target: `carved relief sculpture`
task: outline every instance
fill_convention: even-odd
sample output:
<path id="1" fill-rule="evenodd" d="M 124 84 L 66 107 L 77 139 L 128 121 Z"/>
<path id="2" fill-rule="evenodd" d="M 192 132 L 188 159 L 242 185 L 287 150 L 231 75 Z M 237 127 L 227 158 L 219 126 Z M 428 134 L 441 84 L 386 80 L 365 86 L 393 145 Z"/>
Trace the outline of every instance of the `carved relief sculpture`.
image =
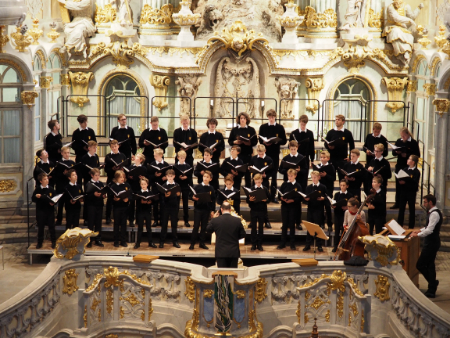
<path id="1" fill-rule="evenodd" d="M 16 26 L 16 32 L 11 33 L 11 38 L 12 38 L 14 42 L 13 44 L 14 48 L 20 52 L 25 52 L 25 48 L 26 48 L 31 44 L 33 40 L 30 36 L 26 34 L 27 30 L 27 26 Z"/>
<path id="2" fill-rule="evenodd" d="M 111 3 L 115 9 L 116 15 L 115 23 L 116 22 L 117 22 L 123 27 L 128 27 L 133 25 L 133 14 L 128 0 L 112 0 Z"/>
<path id="3" fill-rule="evenodd" d="M 182 27 L 178 35 L 177 40 L 180 41 L 193 41 L 194 37 L 190 29 L 192 25 L 196 25 L 200 20 L 201 16 L 199 13 L 193 14 L 190 8 L 192 0 L 184 0 L 180 2 L 182 7 L 179 13 L 172 14 L 172 20 L 178 25 Z"/>
<path id="4" fill-rule="evenodd" d="M 23 104 L 28 106 L 30 109 L 35 103 L 35 98 L 36 98 L 40 95 L 35 91 L 22 91 L 21 94 L 21 99 Z"/>
<path id="5" fill-rule="evenodd" d="M 168 85 L 170 84 L 170 79 L 168 76 L 152 75 L 150 77 L 150 82 L 153 87 L 154 87 L 155 91 L 155 98 L 153 101 L 153 105 L 158 108 L 159 112 L 160 111 L 168 105 L 166 96 L 167 96 Z"/>
<path id="6" fill-rule="evenodd" d="M 286 11 L 283 16 L 277 17 L 281 25 L 285 30 L 285 32 L 282 41 L 284 43 L 296 43 L 298 42 L 296 30 L 300 23 L 302 18 L 297 14 L 295 10 L 298 6 L 293 3 L 293 0 L 289 0 L 289 1 L 286 5 Z"/>
<path id="7" fill-rule="evenodd" d="M 432 103 L 432 104 L 436 106 L 436 112 L 440 115 L 438 116 L 442 117 L 444 113 L 447 113 L 450 107 L 450 100 L 442 98 L 438 98 L 440 99 L 434 99 Z"/>
<path id="8" fill-rule="evenodd" d="M 194 101 L 197 95 L 199 87 L 203 80 L 198 76 L 186 76 L 180 77 L 174 83 L 179 86 L 178 92 L 180 96 L 188 97 L 191 99 L 183 98 L 181 99 L 180 110 L 180 116 L 185 115 L 192 116 L 193 113 Z M 198 114 L 195 115 L 198 116 Z"/>
<path id="9" fill-rule="evenodd" d="M 275 78 L 275 84 L 280 102 L 280 106 L 281 118 L 285 118 L 294 119 L 293 110 L 294 100 L 292 99 L 296 98 L 299 85 L 299 82 L 291 78 Z"/>
<path id="10" fill-rule="evenodd" d="M 84 57 L 86 57 L 86 51 L 87 45 L 86 38 L 90 37 L 95 34 L 96 29 L 91 18 L 91 0 L 85 0 L 75 1 L 71 0 L 57 0 L 65 7 L 61 7 L 63 22 L 65 23 L 64 30 L 66 37 L 65 45 L 69 54 L 71 54 L 72 48 L 75 53 L 83 53 Z M 69 13 L 73 18 L 71 22 L 67 20 L 69 17 Z"/>
<path id="11" fill-rule="evenodd" d="M 398 101 L 396 102 L 388 102 L 385 106 L 391 109 L 392 113 L 394 113 L 399 109 L 403 108 L 404 105 L 403 100 L 403 91 L 408 82 L 408 77 L 403 78 L 399 78 L 395 77 L 391 78 L 384 77 L 382 80 L 382 84 L 386 85 L 388 92 L 388 97 L 389 101 Z"/>
<path id="12" fill-rule="evenodd" d="M 414 39 L 412 32 L 414 31 L 416 26 L 414 21 L 417 17 L 420 11 L 425 6 L 421 3 L 413 12 L 409 5 L 405 5 L 403 0 L 395 0 L 392 4 L 388 6 L 386 13 L 387 13 L 387 21 L 382 36 L 386 38 L 386 42 L 392 44 L 395 56 L 403 65 L 407 65 L 409 63 L 413 49 Z"/>
<path id="13" fill-rule="evenodd" d="M 94 73 L 90 72 L 85 73 L 81 72 L 77 72 L 75 73 L 69 72 L 70 81 L 72 84 L 72 95 L 70 101 L 77 104 L 81 107 L 86 103 L 90 101 L 88 97 L 86 96 L 87 94 L 89 83 L 94 77 Z"/>
<path id="14" fill-rule="evenodd" d="M 352 28 L 357 28 L 364 27 L 364 22 L 367 4 L 367 0 L 348 0 L 347 5 L 347 10 L 345 16 L 345 21 L 344 25 L 339 30 L 348 30 Z"/>
<path id="15" fill-rule="evenodd" d="M 89 243 L 90 237 L 94 237 L 99 234 L 88 229 L 82 229 L 77 227 L 72 229 L 67 230 L 64 234 L 59 237 L 56 243 L 56 247 L 53 251 L 55 256 L 60 259 L 66 258 L 67 259 L 72 260 L 76 255 L 85 253 L 85 246 Z"/>
<path id="16" fill-rule="evenodd" d="M 320 92 L 325 86 L 325 84 L 323 78 L 307 78 L 306 82 L 306 86 L 308 91 L 308 103 L 306 107 L 307 110 L 314 114 L 318 111 L 319 107 L 319 102 L 316 100 L 318 100 L 320 96 Z"/>

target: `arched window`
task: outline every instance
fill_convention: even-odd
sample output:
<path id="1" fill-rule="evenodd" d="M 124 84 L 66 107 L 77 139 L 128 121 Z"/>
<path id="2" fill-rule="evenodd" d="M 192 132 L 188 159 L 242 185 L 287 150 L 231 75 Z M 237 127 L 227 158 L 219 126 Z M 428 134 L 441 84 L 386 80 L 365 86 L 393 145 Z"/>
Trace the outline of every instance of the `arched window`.
<path id="1" fill-rule="evenodd" d="M 34 124 L 35 136 L 34 141 L 37 142 L 41 140 L 41 132 L 42 128 L 41 124 L 41 120 L 40 97 L 40 87 L 39 89 L 40 78 L 42 71 L 42 65 L 41 60 L 38 55 L 35 55 L 34 58 L 33 72 L 34 74 L 34 80 L 36 84 L 36 88 L 39 92 L 39 96 L 35 99 L 35 105 Z"/>
<path id="2" fill-rule="evenodd" d="M 21 129 L 20 124 L 21 100 L 20 96 L 22 84 L 22 80 L 20 75 L 14 68 L 9 65 L 0 63 L 0 164 L 21 163 L 20 140 Z"/>
<path id="3" fill-rule="evenodd" d="M 427 61 L 424 59 L 420 61 L 418 66 L 416 76 L 418 85 L 416 95 L 416 104 L 413 121 L 414 137 L 421 141 L 420 146 L 422 146 L 424 141 L 427 134 L 425 127 L 427 119 L 427 115 L 429 110 L 429 100 L 424 90 L 424 85 L 430 77 L 430 72 Z M 423 155 L 424 148 L 420 148 Z"/>
<path id="4" fill-rule="evenodd" d="M 360 80 L 356 79 L 349 79 L 339 85 L 334 94 L 334 115 L 342 114 L 346 117 L 345 127 L 351 131 L 355 140 L 362 140 L 366 132 L 366 103 L 370 98 L 370 91 L 366 84 Z"/>
<path id="5" fill-rule="evenodd" d="M 50 115 L 52 115 L 56 113 L 58 109 L 58 100 L 61 94 L 61 62 L 60 58 L 56 53 L 52 53 L 49 57 L 47 63 L 47 74 L 52 76 L 52 83 L 50 88 L 48 92 L 49 104 L 49 108 L 48 115 L 47 119 L 50 119 Z"/>
<path id="6" fill-rule="evenodd" d="M 119 75 L 111 79 L 107 85 L 105 93 L 106 99 L 106 113 L 109 124 L 106 129 L 109 130 L 118 125 L 117 116 L 122 113 L 127 114 L 127 125 L 133 128 L 136 135 L 140 135 L 141 111 L 142 97 L 138 97 L 141 95 L 139 87 L 134 79 L 125 75 Z"/>

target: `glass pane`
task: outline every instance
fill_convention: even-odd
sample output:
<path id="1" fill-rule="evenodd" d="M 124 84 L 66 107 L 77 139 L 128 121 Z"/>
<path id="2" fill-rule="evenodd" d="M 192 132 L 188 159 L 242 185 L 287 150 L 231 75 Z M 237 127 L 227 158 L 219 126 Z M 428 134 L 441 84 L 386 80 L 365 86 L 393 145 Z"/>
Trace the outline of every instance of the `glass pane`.
<path id="1" fill-rule="evenodd" d="M 52 69 L 53 68 L 52 65 L 51 61 L 49 58 L 46 63 L 46 66 L 48 70 Z"/>
<path id="2" fill-rule="evenodd" d="M 10 111 L 3 111 L 3 135 L 1 136 L 19 136 L 20 132 L 20 118 L 19 111 L 17 110 L 12 110 Z"/>
<path id="3" fill-rule="evenodd" d="M 35 142 L 39 141 L 41 137 L 40 134 L 40 118 L 35 118 Z"/>
<path id="4" fill-rule="evenodd" d="M 58 84 L 60 84 L 61 80 L 60 82 L 60 73 L 58 72 L 54 72 L 53 74 L 52 72 L 53 81 L 53 85 Z"/>
<path id="5" fill-rule="evenodd" d="M 10 68 L 4 75 L 3 79 L 3 83 L 19 83 L 21 82 L 19 77 L 16 71 L 12 68 Z"/>
<path id="6" fill-rule="evenodd" d="M 40 115 L 40 97 L 39 97 L 35 99 L 35 117 L 41 116 Z"/>
<path id="7" fill-rule="evenodd" d="M 4 163 L 20 163 L 20 139 L 18 138 L 5 138 L 3 139 L 4 143 L 4 151 L 5 149 L 4 158 Z"/>
<path id="8" fill-rule="evenodd" d="M 53 67 L 54 69 L 61 68 L 61 65 L 60 60 L 58 56 L 54 54 L 51 55 L 51 56 Z"/>
<path id="9" fill-rule="evenodd" d="M 35 70 L 39 70 L 43 69 L 41 67 L 41 63 L 40 58 L 36 55 L 34 58 L 34 65 L 33 69 Z"/>
<path id="10" fill-rule="evenodd" d="M 52 93 L 53 101 L 51 114 L 53 114 L 57 112 L 58 106 L 58 99 L 60 95 L 60 92 L 58 91 L 56 91 Z"/>
<path id="11" fill-rule="evenodd" d="M 5 71 L 8 66 L 4 65 L 0 65 L 0 74 L 4 74 L 2 73 Z"/>
<path id="12" fill-rule="evenodd" d="M 3 102 L 20 102 L 20 89 L 18 88 L 3 88 Z"/>

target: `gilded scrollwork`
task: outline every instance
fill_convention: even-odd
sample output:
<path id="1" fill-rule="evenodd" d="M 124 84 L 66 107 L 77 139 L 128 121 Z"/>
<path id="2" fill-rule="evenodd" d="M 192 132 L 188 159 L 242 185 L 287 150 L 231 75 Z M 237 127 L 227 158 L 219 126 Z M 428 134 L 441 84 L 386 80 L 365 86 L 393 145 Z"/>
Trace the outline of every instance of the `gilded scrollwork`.
<path id="1" fill-rule="evenodd" d="M 194 283 L 190 277 L 188 277 L 190 276 L 186 277 L 185 282 L 186 290 L 184 294 L 188 299 L 191 303 L 192 302 L 195 300 L 195 293 L 196 287 Z"/>
<path id="2" fill-rule="evenodd" d="M 75 291 L 79 289 L 78 285 L 77 284 L 78 273 L 76 273 L 75 269 L 67 269 L 63 278 L 64 287 L 63 288 L 63 293 L 67 293 L 68 295 L 72 295 Z"/>
<path id="3" fill-rule="evenodd" d="M 408 81 L 407 77 L 402 78 L 394 77 L 390 78 L 386 77 L 383 77 L 382 82 L 387 88 L 389 101 L 398 101 L 396 102 L 390 102 L 386 103 L 386 107 L 390 109 L 394 113 L 400 109 L 404 107 L 403 100 L 403 91 Z"/>
<path id="4" fill-rule="evenodd" d="M 305 18 L 303 24 L 309 29 L 337 28 L 337 15 L 334 10 L 330 8 L 326 10 L 322 13 L 317 13 L 314 7 L 306 6 L 305 11 Z"/>
<path id="5" fill-rule="evenodd" d="M 388 237 L 376 234 L 378 235 L 370 236 L 358 237 L 365 244 L 365 249 L 369 255 L 369 259 L 373 260 L 379 263 L 381 266 L 394 265 L 398 264 L 400 257 L 398 248 Z"/>
<path id="6" fill-rule="evenodd" d="M 95 15 L 94 20 L 96 24 L 96 25 L 110 23 L 114 22 L 116 19 L 116 15 L 117 15 L 115 7 L 110 3 L 108 3 L 103 7 L 99 7 L 96 3 L 95 6 Z"/>
<path id="7" fill-rule="evenodd" d="M 33 91 L 22 91 L 21 94 L 21 100 L 23 104 L 28 106 L 30 109 L 35 103 L 35 97 L 36 99 L 39 95 L 37 92 Z"/>
<path id="8" fill-rule="evenodd" d="M 381 11 L 377 13 L 372 9 L 369 9 L 369 13 L 368 26 L 371 28 L 375 28 L 377 32 L 378 31 L 381 31 L 383 20 L 384 20 L 383 16 L 383 11 Z"/>
<path id="9" fill-rule="evenodd" d="M 255 296 L 255 300 L 259 303 L 261 303 L 267 296 L 266 290 L 267 286 L 267 282 L 266 282 L 265 278 L 261 278 L 257 281 L 256 285 Z"/>
<path id="10" fill-rule="evenodd" d="M 172 23 L 172 15 L 174 12 L 174 8 L 172 4 L 166 4 L 161 7 L 161 9 L 153 8 L 148 4 L 145 4 L 142 9 L 141 13 L 140 22 L 142 24 L 165 25 Z"/>
<path id="11" fill-rule="evenodd" d="M 78 104 L 79 107 L 83 107 L 87 103 L 90 101 L 87 95 L 89 83 L 91 81 L 94 79 L 94 74 L 91 72 L 78 72 L 72 73 L 74 72 L 69 71 L 70 82 L 72 83 L 72 95 L 69 100 L 74 103 Z"/>
<path id="12" fill-rule="evenodd" d="M 378 275 L 376 280 L 375 281 L 376 291 L 373 295 L 380 300 L 382 302 L 389 300 L 390 300 L 389 291 L 390 285 L 389 280 L 387 276 L 379 275 Z"/>
<path id="13" fill-rule="evenodd" d="M 437 99 L 434 99 L 432 103 L 434 105 L 435 105 L 437 113 L 442 117 L 444 113 L 447 113 L 450 107 L 450 100 L 441 98 Z M 1 187 L 1 183 L 0 181 L 0 185 Z"/>
<path id="14" fill-rule="evenodd" d="M 0 193 L 8 193 L 14 191 L 17 187 L 17 183 L 15 180 L 11 179 L 3 179 L 5 180 L 0 180 Z"/>

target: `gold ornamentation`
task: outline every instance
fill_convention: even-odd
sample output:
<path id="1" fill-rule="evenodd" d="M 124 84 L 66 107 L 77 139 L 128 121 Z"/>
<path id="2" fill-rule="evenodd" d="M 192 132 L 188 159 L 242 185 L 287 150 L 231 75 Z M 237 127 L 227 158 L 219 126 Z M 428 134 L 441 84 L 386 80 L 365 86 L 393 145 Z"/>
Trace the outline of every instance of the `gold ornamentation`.
<path id="1" fill-rule="evenodd" d="M 437 99 L 434 99 L 432 103 L 432 104 L 436 106 L 436 110 L 440 117 L 442 117 L 444 113 L 447 113 L 450 107 L 450 100 L 441 98 Z M 0 185 L 1 187 L 1 183 L 0 181 Z"/>
<path id="2" fill-rule="evenodd" d="M 25 52 L 25 48 L 27 48 L 32 42 L 32 37 L 26 34 L 25 35 L 21 33 L 22 27 L 16 27 L 16 32 L 11 33 L 11 36 L 14 41 L 15 49 L 19 51 L 20 52 Z"/>
<path id="3" fill-rule="evenodd" d="M 87 328 L 87 305 L 85 305 L 83 319 L 84 323 L 84 327 Z"/>
<path id="4" fill-rule="evenodd" d="M 101 26 L 101 24 L 104 24 L 114 22 L 116 19 L 116 10 L 114 6 L 112 4 L 108 3 L 103 7 L 99 7 L 96 3 L 95 8 L 95 13 L 94 20 L 96 24 L 97 25 Z"/>
<path id="5" fill-rule="evenodd" d="M 47 89 L 50 88 L 51 84 L 51 83 L 53 80 L 52 76 L 41 76 L 40 79 L 40 87 L 43 88 Z"/>
<path id="6" fill-rule="evenodd" d="M 5 26 L 4 25 L 0 25 L 0 53 L 4 53 L 4 51 L 3 49 L 9 41 L 10 40 L 8 36 L 6 35 L 4 35 Z"/>
<path id="7" fill-rule="evenodd" d="M 356 318 L 359 312 L 357 306 L 356 302 L 355 302 L 349 306 L 350 311 L 351 309 L 351 314 L 349 311 L 349 322 L 348 326 L 351 326 L 352 319 L 352 315 L 353 313 L 353 318 L 357 319 Z"/>
<path id="8" fill-rule="evenodd" d="M 261 303 L 267 296 L 266 290 L 267 284 L 265 278 L 261 278 L 257 281 L 256 285 L 255 300 L 259 303 Z"/>
<path id="9" fill-rule="evenodd" d="M 214 293 L 214 291 L 210 289 L 205 289 L 204 292 L 204 298 L 212 298 Z"/>
<path id="10" fill-rule="evenodd" d="M 381 302 L 385 301 L 390 300 L 389 292 L 390 284 L 387 276 L 379 275 L 378 276 L 376 281 L 375 279 L 376 291 L 373 295 L 381 301 Z"/>
<path id="11" fill-rule="evenodd" d="M 423 34 L 424 28 L 422 25 L 418 25 L 417 28 L 418 34 L 423 37 L 422 38 L 418 40 L 418 43 L 422 45 L 422 49 L 427 50 L 427 44 L 428 46 L 431 42 L 431 40 L 427 39 L 428 35 L 426 33 L 425 35 Z"/>
<path id="12" fill-rule="evenodd" d="M 364 332 L 364 322 L 365 324 L 364 315 L 364 310 L 362 310 L 361 313 L 362 313 L 361 320 L 361 329 L 360 327 L 361 332 Z"/>
<path id="13" fill-rule="evenodd" d="M 320 297 L 316 297 L 312 303 L 308 306 L 314 308 L 316 310 L 317 310 L 323 305 L 327 303 L 330 303 L 330 300 L 326 301 L 326 302 Z"/>
<path id="14" fill-rule="evenodd" d="M 323 77 L 319 77 L 321 78 L 307 78 L 306 81 L 306 87 L 308 91 L 308 103 L 305 108 L 313 114 L 317 112 L 319 108 L 319 103 L 315 100 L 319 100 L 321 90 L 324 89 L 325 85 Z"/>
<path id="15" fill-rule="evenodd" d="M 174 8 L 172 4 L 167 4 L 162 6 L 161 9 L 152 8 L 149 4 L 145 4 L 141 11 L 140 24 L 167 25 L 172 22 L 172 15 L 174 12 Z"/>
<path id="16" fill-rule="evenodd" d="M 425 93 L 427 98 L 431 97 L 429 96 L 434 96 L 436 93 L 436 84 L 426 83 L 424 84 L 423 85 L 423 89 Z"/>
<path id="17" fill-rule="evenodd" d="M 33 21 L 33 28 L 28 30 L 28 35 L 32 37 L 33 41 L 32 45 L 39 45 L 39 43 L 38 41 L 41 36 L 42 38 L 43 33 L 43 29 L 39 29 L 39 20 L 35 18 Z"/>
<path id="18" fill-rule="evenodd" d="M 305 313 L 304 318 L 304 322 L 305 326 L 309 321 L 309 318 L 307 314 L 308 313 Z"/>
<path id="19" fill-rule="evenodd" d="M 82 73 L 84 72 L 78 72 L 72 73 L 74 72 L 69 71 L 69 77 L 72 84 L 72 96 L 70 97 L 70 101 L 79 105 L 79 107 L 83 107 L 86 103 L 90 102 L 89 98 L 86 96 L 88 91 L 89 82 L 93 80 L 94 76 L 93 72 Z M 77 96 L 81 94 L 83 96 Z"/>
<path id="20" fill-rule="evenodd" d="M 75 271 L 75 269 L 67 269 L 65 273 L 63 280 L 64 284 L 63 293 L 68 293 L 66 294 L 71 295 L 80 288 L 77 285 L 77 279 L 78 275 Z"/>
<path id="21" fill-rule="evenodd" d="M 436 72 L 439 64 L 440 67 L 441 63 L 441 60 L 439 56 L 436 56 L 431 63 L 430 68 L 430 72 L 432 77 L 436 77 L 439 75 Z"/>
<path id="22" fill-rule="evenodd" d="M 243 290 L 237 290 L 236 293 L 237 299 L 244 299 L 245 297 L 245 291 Z"/>
<path id="23" fill-rule="evenodd" d="M 439 52 L 443 50 L 442 49 L 446 43 L 447 41 L 446 36 L 445 38 L 446 28 L 444 25 L 440 25 L 438 35 L 434 37 L 435 42 L 439 49 Z"/>
<path id="24" fill-rule="evenodd" d="M 11 179 L 6 179 L 8 180 L 0 180 L 0 193 L 6 193 L 14 191 L 16 189 L 17 185 L 16 181 Z M 34 99 L 33 100 L 34 102 Z"/>
<path id="25" fill-rule="evenodd" d="M 408 80 L 407 87 L 407 93 L 411 93 L 417 91 L 417 87 L 418 81 L 416 80 Z"/>
<path id="26" fill-rule="evenodd" d="M 301 303 L 299 299 L 296 312 L 297 320 L 297 322 L 300 323 L 301 321 Z"/>
<path id="27" fill-rule="evenodd" d="M 309 6 L 306 6 L 305 11 L 305 17 L 304 21 L 301 25 L 305 24 L 308 30 L 314 29 L 335 28 L 337 27 L 337 15 L 335 11 L 331 8 L 326 10 L 322 13 L 317 13 L 315 9 Z"/>
<path id="28" fill-rule="evenodd" d="M 345 291 L 345 287 L 344 283 L 347 277 L 346 273 L 340 270 L 334 270 L 330 278 L 332 282 L 327 284 L 327 289 L 333 290 L 339 290 L 343 293 Z"/>
<path id="29" fill-rule="evenodd" d="M 104 337 L 106 338 L 119 338 L 119 336 L 115 334 L 108 334 L 108 335 Z"/>
<path id="30" fill-rule="evenodd" d="M 195 293 L 196 287 L 194 283 L 190 277 L 188 276 L 185 280 L 185 284 L 186 288 L 185 295 L 189 300 L 191 302 L 193 302 L 195 298 Z"/>
<path id="31" fill-rule="evenodd" d="M 347 281 L 349 284 L 353 291 L 354 292 L 360 296 L 364 296 L 364 294 L 360 291 L 358 287 L 354 281 L 353 278 L 348 278 Z"/>
<path id="32" fill-rule="evenodd" d="M 150 321 L 151 320 L 151 316 L 154 310 L 153 311 L 152 304 L 152 299 L 149 299 L 148 312 L 148 321 Z"/>
<path id="33" fill-rule="evenodd" d="M 54 53 L 58 55 L 61 61 L 63 67 L 68 67 L 68 61 L 65 53 L 61 53 L 59 48 L 55 48 L 50 52 L 53 53 Z"/>
<path id="34" fill-rule="evenodd" d="M 56 242 L 56 246 L 53 252 L 56 257 L 60 259 L 65 258 L 71 260 L 78 254 L 84 254 L 86 245 L 89 243 L 89 238 L 97 236 L 98 234 L 97 232 L 93 232 L 87 229 L 83 229 L 76 227 L 77 228 L 67 230 L 64 234 L 60 236 Z"/>
<path id="35" fill-rule="evenodd" d="M 387 87 L 388 93 L 388 97 L 389 101 L 403 101 L 403 91 L 408 81 L 407 77 L 402 78 L 394 77 L 391 78 L 383 77 L 381 82 Z M 386 105 L 387 108 L 391 109 L 391 112 L 394 113 L 398 110 L 404 107 L 404 102 L 388 102 Z"/>
<path id="36" fill-rule="evenodd" d="M 177 13 L 173 13 L 172 15 L 172 19 L 177 25 L 181 26 L 182 31 L 181 32 L 185 31 L 186 33 L 191 34 L 189 31 L 189 27 L 193 25 L 195 25 L 199 22 L 201 18 L 201 14 L 199 13 L 193 14 L 190 8 L 192 0 L 184 0 L 180 2 L 181 8 L 179 12 Z M 187 26 L 187 27 L 183 29 L 183 26 Z"/>
<path id="37" fill-rule="evenodd" d="M 384 19 L 383 18 L 383 11 L 378 12 L 380 13 L 375 13 L 373 9 L 369 9 L 369 18 L 368 23 L 369 27 L 377 29 L 374 31 L 381 31 L 382 23 Z"/>
<path id="38" fill-rule="evenodd" d="M 35 104 L 35 98 L 37 98 L 39 96 L 37 92 L 33 91 L 22 91 L 21 94 L 21 99 L 22 103 L 26 105 L 30 108 Z"/>
<path id="39" fill-rule="evenodd" d="M 376 261 L 383 266 L 387 266 L 389 264 L 394 265 L 398 264 L 400 257 L 398 247 L 387 237 L 378 234 L 374 236 L 370 236 L 358 237 L 365 245 L 365 249 L 369 255 L 369 259 Z"/>
<path id="40" fill-rule="evenodd" d="M 147 52 L 146 48 L 142 46 L 137 42 L 130 46 L 125 42 L 115 41 L 107 45 L 103 42 L 100 42 L 97 46 L 93 48 L 89 58 L 91 59 L 99 55 L 106 56 L 111 55 L 114 63 L 115 63 L 119 70 L 128 69 L 130 65 L 134 62 L 133 58 L 137 55 L 145 56 Z"/>
<path id="41" fill-rule="evenodd" d="M 91 310 L 94 312 L 96 311 L 97 307 L 101 302 L 99 299 L 94 299 L 91 306 Z"/>
<path id="42" fill-rule="evenodd" d="M 113 307 L 114 300 L 113 299 L 113 293 L 112 289 L 108 289 L 106 292 L 106 301 L 107 307 L 106 307 L 108 314 L 110 314 L 111 315 Z"/>
<path id="43" fill-rule="evenodd" d="M 106 279 L 105 283 L 105 287 L 108 288 L 112 286 L 118 287 L 120 285 L 119 276 L 119 271 L 117 267 L 113 267 L 111 266 L 109 267 L 104 269 L 104 275 Z"/>
<path id="44" fill-rule="evenodd" d="M 158 75 L 152 74 L 150 77 L 150 82 L 153 87 L 154 87 L 155 91 L 155 98 L 153 101 L 153 105 L 158 108 L 159 112 L 160 111 L 168 105 L 167 99 L 166 97 L 168 89 L 168 85 L 170 84 L 170 78 L 167 76 Z"/>
<path id="45" fill-rule="evenodd" d="M 125 315 L 123 307 L 121 305 L 120 308 L 120 319 L 123 319 L 124 317 L 124 313 Z"/>
<path id="46" fill-rule="evenodd" d="M 133 307 L 140 304 L 140 302 L 134 294 L 134 293 L 129 292 L 131 293 L 126 297 L 120 297 L 120 300 L 127 301 Z"/>
<path id="47" fill-rule="evenodd" d="M 162 46 L 160 47 L 147 47 L 147 52 L 153 54 L 151 55 L 159 54 L 160 58 L 164 54 L 171 56 L 178 54 L 181 59 L 185 53 L 187 55 L 191 54 L 195 56 L 200 52 L 202 48 L 195 47 L 193 48 L 189 48 L 169 47 Z"/>
<path id="48" fill-rule="evenodd" d="M 70 87 L 71 85 L 70 78 L 68 74 L 61 74 L 61 85 L 65 86 L 69 86 Z"/>
<path id="49" fill-rule="evenodd" d="M 326 312 L 325 316 L 325 320 L 326 322 L 330 322 L 330 310 L 329 308 Z"/>
<path id="50" fill-rule="evenodd" d="M 344 293 L 342 292 L 338 292 L 337 301 L 337 313 L 340 318 L 342 318 L 344 313 Z"/>
<path id="51" fill-rule="evenodd" d="M 57 43 L 57 40 L 60 35 L 61 34 L 57 32 L 56 29 L 57 24 L 54 22 L 49 25 L 51 29 L 46 35 L 51 41 L 49 42 L 53 43 Z"/>

